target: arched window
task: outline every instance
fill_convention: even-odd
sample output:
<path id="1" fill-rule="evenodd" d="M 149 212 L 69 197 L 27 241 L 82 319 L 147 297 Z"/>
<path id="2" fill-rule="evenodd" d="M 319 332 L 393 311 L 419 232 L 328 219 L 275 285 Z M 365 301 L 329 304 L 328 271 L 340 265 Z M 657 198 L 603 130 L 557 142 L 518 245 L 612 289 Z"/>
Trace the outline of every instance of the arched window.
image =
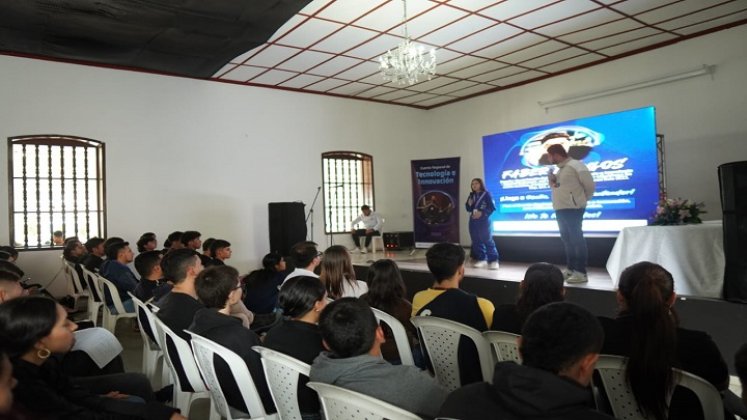
<path id="1" fill-rule="evenodd" d="M 322 157 L 325 221 L 325 233 L 340 233 L 349 232 L 351 228 L 350 223 L 360 212 L 360 207 L 365 204 L 375 208 L 374 197 L 373 170 L 373 161 L 372 156 L 363 153 L 344 151 L 323 152 Z"/>
<path id="2" fill-rule="evenodd" d="M 65 237 L 77 236 L 83 242 L 92 237 L 106 237 L 105 220 L 104 143 L 96 140 L 62 135 L 35 135 L 8 138 L 9 174 L 9 188 L 10 240 L 14 247 L 24 249 L 46 249 L 61 245 L 53 236 Z"/>

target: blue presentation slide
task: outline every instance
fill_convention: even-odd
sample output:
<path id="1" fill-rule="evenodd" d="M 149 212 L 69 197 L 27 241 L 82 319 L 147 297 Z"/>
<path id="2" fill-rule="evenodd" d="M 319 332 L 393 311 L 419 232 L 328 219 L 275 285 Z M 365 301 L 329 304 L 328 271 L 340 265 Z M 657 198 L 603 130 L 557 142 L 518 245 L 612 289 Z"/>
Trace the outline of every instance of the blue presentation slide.
<path id="1" fill-rule="evenodd" d="M 493 233 L 497 235 L 558 235 L 551 198 L 551 191 L 547 176 L 549 171 L 558 169 L 548 161 L 546 149 L 551 143 L 562 144 L 570 156 L 583 162 L 589 168 L 596 185 L 595 194 L 588 204 L 584 217 L 584 232 L 600 236 L 615 235 L 624 227 L 646 225 L 655 210 L 659 195 L 658 168 L 656 141 L 655 112 L 653 107 L 637 109 L 567 121 L 482 137 L 486 188 L 493 194 L 497 209 L 491 216 Z M 551 133 L 552 140 L 544 140 Z"/>

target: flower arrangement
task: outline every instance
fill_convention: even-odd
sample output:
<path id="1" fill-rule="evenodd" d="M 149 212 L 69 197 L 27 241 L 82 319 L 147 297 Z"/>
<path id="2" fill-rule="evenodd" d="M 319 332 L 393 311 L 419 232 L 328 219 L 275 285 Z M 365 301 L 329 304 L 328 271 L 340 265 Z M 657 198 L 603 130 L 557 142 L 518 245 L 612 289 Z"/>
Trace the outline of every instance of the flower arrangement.
<path id="1" fill-rule="evenodd" d="M 706 213 L 704 202 L 693 202 L 679 198 L 676 199 L 664 199 L 660 200 L 657 206 L 655 214 L 653 216 L 652 225 L 669 225 L 696 224 L 703 223 L 699 216 Z"/>

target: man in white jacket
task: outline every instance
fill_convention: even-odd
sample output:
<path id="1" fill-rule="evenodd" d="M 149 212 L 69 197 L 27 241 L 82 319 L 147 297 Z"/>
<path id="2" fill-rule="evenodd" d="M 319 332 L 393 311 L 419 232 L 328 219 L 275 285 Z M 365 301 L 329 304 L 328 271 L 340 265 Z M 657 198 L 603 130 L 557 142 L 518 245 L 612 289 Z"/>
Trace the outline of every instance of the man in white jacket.
<path id="1" fill-rule="evenodd" d="M 352 252 L 360 252 L 365 254 L 371 242 L 372 236 L 380 236 L 380 230 L 383 224 L 383 220 L 378 213 L 372 211 L 368 205 L 363 205 L 361 208 L 361 214 L 355 219 L 351 223 L 352 230 L 351 231 L 356 248 Z M 364 228 L 362 229 L 355 229 L 355 227 L 358 223 L 362 223 Z M 365 244 L 361 246 L 360 239 L 361 236 L 365 236 Z"/>
<path id="2" fill-rule="evenodd" d="M 558 166 L 557 172 L 550 171 L 548 178 L 552 193 L 552 202 L 560 232 L 561 239 L 564 245 L 567 263 L 567 269 L 565 273 L 567 283 L 584 283 L 588 281 L 586 270 L 588 251 L 582 228 L 583 217 L 588 200 L 593 196 L 595 185 L 590 172 L 583 162 L 571 158 L 562 144 L 553 144 L 547 148 L 550 162 Z"/>

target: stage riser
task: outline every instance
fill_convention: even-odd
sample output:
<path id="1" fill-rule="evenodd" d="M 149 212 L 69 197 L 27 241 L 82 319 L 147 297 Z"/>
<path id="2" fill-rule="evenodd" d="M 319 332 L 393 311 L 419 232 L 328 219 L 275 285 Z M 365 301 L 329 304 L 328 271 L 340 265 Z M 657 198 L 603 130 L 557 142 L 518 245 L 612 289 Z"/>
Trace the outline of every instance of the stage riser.
<path id="1" fill-rule="evenodd" d="M 522 262 L 532 262 L 543 261 L 558 264 L 565 264 L 565 255 L 563 245 L 559 237 L 529 237 L 495 236 L 494 240 L 502 260 Z M 605 267 L 616 238 L 586 238 L 589 255 L 587 264 L 592 267 Z"/>

